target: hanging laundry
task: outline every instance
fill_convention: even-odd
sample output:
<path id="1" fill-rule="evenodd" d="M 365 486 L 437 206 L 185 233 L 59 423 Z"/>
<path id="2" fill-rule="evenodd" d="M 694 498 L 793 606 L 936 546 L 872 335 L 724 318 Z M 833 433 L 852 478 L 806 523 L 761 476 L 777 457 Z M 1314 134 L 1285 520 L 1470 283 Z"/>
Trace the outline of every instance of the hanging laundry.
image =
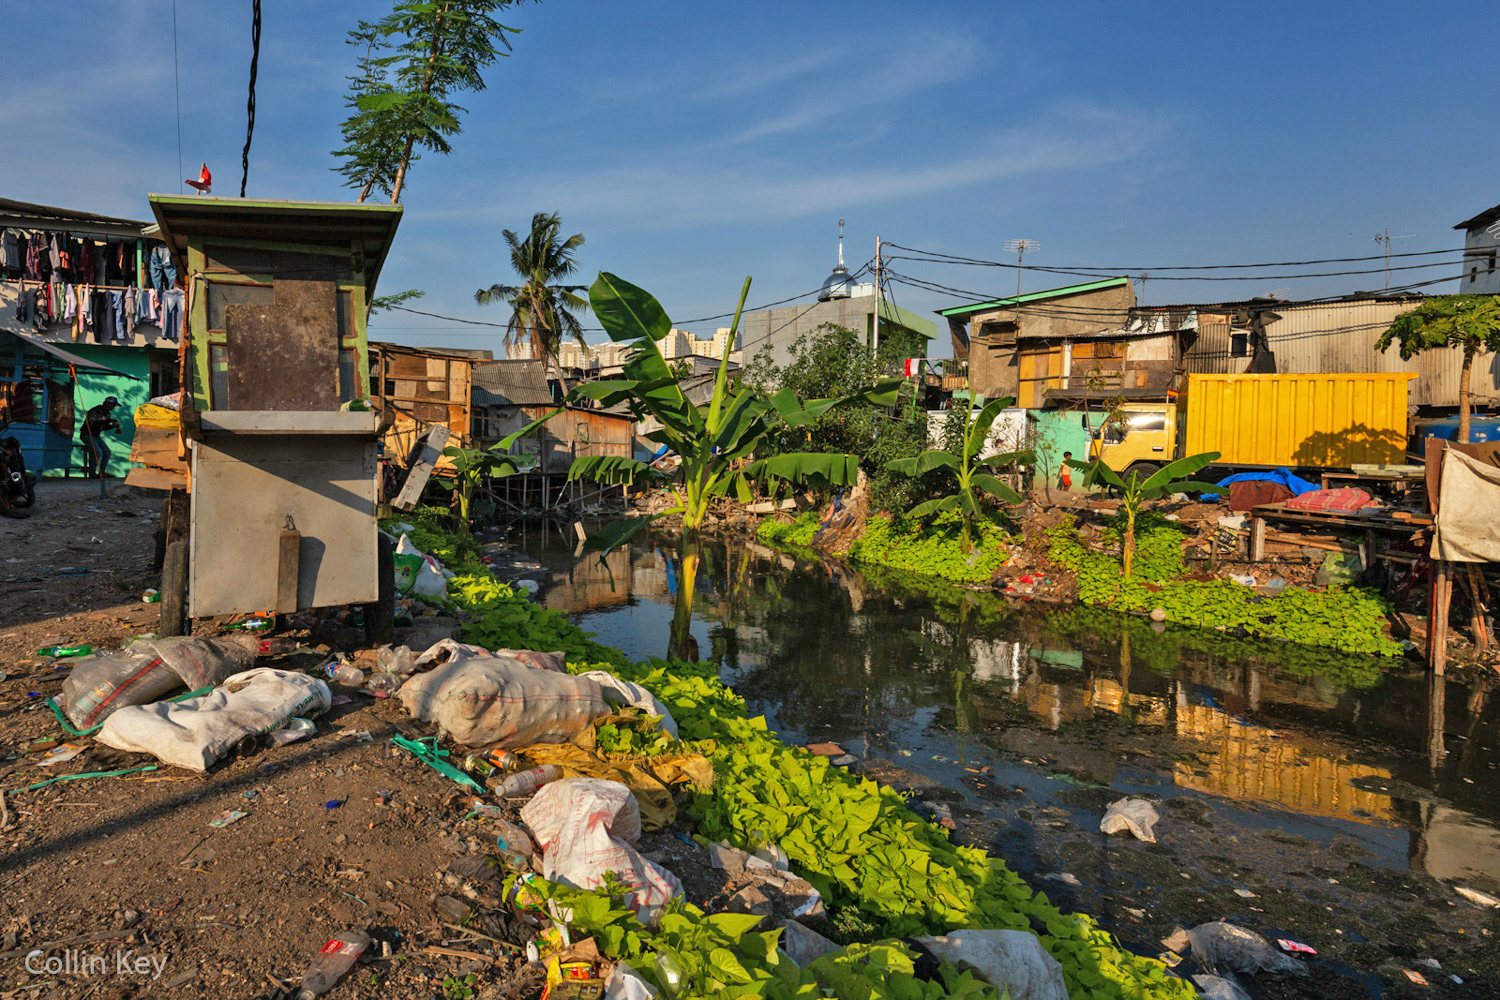
<path id="1" fill-rule="evenodd" d="M 156 325 L 159 320 L 157 302 L 158 294 L 154 288 L 142 288 L 137 292 L 136 305 L 136 321 Z"/>
<path id="2" fill-rule="evenodd" d="M 21 271 L 24 267 L 25 259 L 21 244 L 21 235 L 11 230 L 5 230 L 0 236 L 0 267 L 8 271 Z"/>
<path id="3" fill-rule="evenodd" d="M 77 286 L 67 284 L 64 288 L 64 309 L 63 320 L 75 323 L 74 330 L 76 340 L 77 294 Z"/>
<path id="4" fill-rule="evenodd" d="M 129 335 L 126 328 L 125 301 L 125 293 L 118 291 L 110 291 L 108 295 L 110 317 L 109 326 L 113 341 L 126 341 Z"/>
<path id="5" fill-rule="evenodd" d="M 106 343 L 107 313 L 107 293 L 95 289 L 90 296 L 91 333 L 94 343 Z"/>
<path id="6" fill-rule="evenodd" d="M 159 245 L 152 250 L 149 265 L 149 276 L 152 286 L 159 292 L 165 292 L 173 287 L 177 279 L 177 270 L 169 251 L 164 245 Z"/>
<path id="7" fill-rule="evenodd" d="M 123 324 L 127 337 L 133 337 L 136 325 L 137 301 L 137 291 L 134 287 L 130 287 L 123 294 L 124 298 L 123 313 Z"/>
<path id="8" fill-rule="evenodd" d="M 184 293 L 181 289 L 172 289 L 163 293 L 161 297 L 161 325 L 163 337 L 174 342 L 178 342 L 180 326 L 182 322 Z"/>

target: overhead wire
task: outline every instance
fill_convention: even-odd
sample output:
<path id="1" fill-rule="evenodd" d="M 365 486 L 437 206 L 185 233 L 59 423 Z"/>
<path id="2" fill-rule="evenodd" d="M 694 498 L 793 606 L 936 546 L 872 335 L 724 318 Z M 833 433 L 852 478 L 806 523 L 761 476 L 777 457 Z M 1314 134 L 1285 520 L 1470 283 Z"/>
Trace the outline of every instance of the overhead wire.
<path id="1" fill-rule="evenodd" d="M 250 66 L 247 107 L 247 132 L 242 154 L 242 179 L 240 197 L 245 198 L 248 179 L 249 158 L 255 122 L 256 102 L 256 87 L 261 31 L 261 0 L 252 0 L 252 56 Z"/>
<path id="2" fill-rule="evenodd" d="M 1137 273 L 1141 271 L 1245 269 L 1318 265 L 1332 263 L 1353 263 L 1391 259 L 1461 253 L 1463 248 L 1443 250 L 1419 251 L 1356 257 L 1315 259 L 1294 261 L 1230 264 L 1151 266 L 1143 265 L 1119 266 L 1066 265 L 1067 269 L 1118 273 Z M 1027 270 L 1044 268 L 1050 265 L 1026 265 L 944 253 L 909 247 L 887 241 L 884 245 L 910 252 L 963 264 Z M 886 259 L 908 259 L 890 257 Z"/>

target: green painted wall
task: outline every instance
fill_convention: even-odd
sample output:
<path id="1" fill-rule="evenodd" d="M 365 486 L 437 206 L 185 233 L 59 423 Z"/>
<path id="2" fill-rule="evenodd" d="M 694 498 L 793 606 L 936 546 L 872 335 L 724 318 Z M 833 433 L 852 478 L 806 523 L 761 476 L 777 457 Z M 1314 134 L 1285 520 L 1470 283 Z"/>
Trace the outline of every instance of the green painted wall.
<path id="1" fill-rule="evenodd" d="M 1082 424 L 1083 412 L 1076 411 L 1030 409 L 1027 413 L 1033 448 L 1037 454 L 1035 485 L 1055 484 L 1065 451 L 1071 451 L 1075 460 L 1088 462 L 1090 435 Z M 1075 469 L 1072 474 L 1074 492 L 1081 492 L 1081 473 Z M 1103 414 L 1098 412 L 1087 413 L 1091 427 L 1103 421 Z"/>
<path id="2" fill-rule="evenodd" d="M 75 424 L 71 462 L 72 473 L 78 474 L 85 468 L 84 451 L 80 435 L 87 410 L 112 394 L 120 403 L 113 415 L 122 424 L 119 432 L 106 432 L 104 437 L 111 452 L 111 460 L 106 470 L 110 476 L 123 477 L 132 466 L 128 458 L 134 431 L 133 418 L 136 408 L 149 399 L 150 349 L 69 343 L 66 348 L 84 358 L 139 377 L 134 380 L 117 375 L 89 370 L 78 370 L 75 394 Z"/>

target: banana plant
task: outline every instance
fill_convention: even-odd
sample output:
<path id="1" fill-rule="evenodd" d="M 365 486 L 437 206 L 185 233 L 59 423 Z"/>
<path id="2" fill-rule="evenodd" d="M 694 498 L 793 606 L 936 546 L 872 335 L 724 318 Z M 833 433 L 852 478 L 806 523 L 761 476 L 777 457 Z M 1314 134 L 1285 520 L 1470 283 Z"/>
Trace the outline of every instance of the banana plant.
<path id="1" fill-rule="evenodd" d="M 524 456 L 507 454 L 516 442 L 533 433 L 562 410 L 557 409 L 535 420 L 486 449 L 468 448 L 450 445 L 441 453 L 451 460 L 451 470 L 435 475 L 439 482 L 457 494 L 459 510 L 459 532 L 464 535 L 469 533 L 471 502 L 474 491 L 484 478 L 501 478 L 512 475 L 534 464 Z"/>
<path id="2" fill-rule="evenodd" d="M 814 482 L 836 485 L 854 483 L 858 474 L 858 457 L 846 454 L 798 453 L 765 454 L 778 425 L 807 427 L 830 409 L 858 401 L 893 406 L 902 380 L 884 379 L 860 393 L 843 398 L 800 401 L 789 388 L 769 395 L 747 385 L 729 383 L 729 356 L 752 279 L 746 278 L 708 403 L 696 404 L 687 398 L 658 344 L 673 328 L 667 313 L 650 293 L 608 272 L 601 272 L 589 291 L 590 306 L 612 341 L 633 344 L 621 378 L 587 383 L 574 389 L 574 396 L 608 406 L 624 403 L 637 421 L 652 420 L 661 426 L 644 437 L 678 455 L 682 465 L 672 476 L 642 461 L 616 456 L 584 456 L 574 459 L 568 477 L 614 485 L 656 480 L 668 486 L 677 502 L 659 514 L 613 521 L 591 536 L 586 546 L 606 553 L 626 543 L 653 520 L 674 515 L 681 517 L 683 536 L 678 616 L 674 618 L 673 649 L 684 648 L 697 567 L 699 535 L 713 498 L 732 495 L 743 503 L 753 499 L 752 485 Z"/>
<path id="3" fill-rule="evenodd" d="M 940 449 L 930 449 L 912 457 L 887 462 L 887 469 L 917 478 L 940 468 L 951 473 L 954 489 L 952 493 L 917 504 L 906 513 L 911 517 L 922 518 L 939 512 L 958 511 L 962 521 L 962 552 L 972 551 L 973 520 L 981 515 L 981 493 L 1007 503 L 1021 503 L 1020 494 L 995 475 L 994 470 L 1019 463 L 1028 464 L 1035 460 L 1032 450 L 1020 450 L 981 458 L 990 430 L 1001 411 L 1012 404 L 1012 398 L 990 399 L 975 416 L 972 395 L 964 413 L 965 429 L 959 455 Z"/>
<path id="4" fill-rule="evenodd" d="M 1119 491 L 1126 516 L 1126 529 L 1122 543 L 1123 574 L 1127 580 L 1132 576 L 1136 544 L 1135 525 L 1144 502 L 1180 492 L 1197 492 L 1221 489 L 1214 483 L 1190 481 L 1184 478 L 1198 472 L 1219 458 L 1220 452 L 1209 452 L 1179 459 L 1161 468 L 1148 477 L 1142 477 L 1138 471 L 1131 471 L 1125 479 L 1099 459 L 1086 463 L 1070 459 L 1069 465 L 1084 472 L 1083 484 L 1086 488 L 1101 484 Z"/>

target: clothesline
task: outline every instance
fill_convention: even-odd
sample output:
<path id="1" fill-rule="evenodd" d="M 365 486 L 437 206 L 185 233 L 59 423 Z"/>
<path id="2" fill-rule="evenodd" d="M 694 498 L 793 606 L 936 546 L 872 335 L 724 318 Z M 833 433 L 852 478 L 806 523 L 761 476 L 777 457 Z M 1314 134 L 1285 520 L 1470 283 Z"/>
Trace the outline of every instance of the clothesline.
<path id="1" fill-rule="evenodd" d="M 149 290 L 153 287 L 148 284 L 144 285 L 129 285 L 125 286 L 93 284 L 79 281 L 52 281 L 43 279 L 25 278 L 17 278 L 15 279 L 0 279 L 0 285 L 11 284 L 23 285 L 30 283 L 38 286 L 59 285 L 86 286 L 91 289 L 102 291 L 134 291 Z"/>

